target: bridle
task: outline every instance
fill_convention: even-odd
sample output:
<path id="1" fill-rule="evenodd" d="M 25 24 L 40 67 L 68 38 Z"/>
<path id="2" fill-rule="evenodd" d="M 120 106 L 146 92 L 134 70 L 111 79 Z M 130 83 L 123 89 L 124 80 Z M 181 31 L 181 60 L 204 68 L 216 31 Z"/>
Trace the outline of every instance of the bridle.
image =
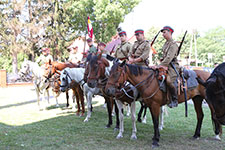
<path id="1" fill-rule="evenodd" d="M 69 87 L 68 77 L 72 82 L 72 79 L 68 73 L 69 72 L 64 71 L 63 74 L 65 74 L 65 77 L 63 77 L 64 82 L 61 82 L 60 87 L 65 88 Z M 67 83 L 63 85 L 62 84 L 62 83 Z"/>

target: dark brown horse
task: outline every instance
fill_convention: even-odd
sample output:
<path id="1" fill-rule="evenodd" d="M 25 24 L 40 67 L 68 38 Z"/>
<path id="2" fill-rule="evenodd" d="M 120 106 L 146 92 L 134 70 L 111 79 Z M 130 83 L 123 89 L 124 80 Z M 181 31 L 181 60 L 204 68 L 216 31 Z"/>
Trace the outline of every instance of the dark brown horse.
<path id="1" fill-rule="evenodd" d="M 100 88 L 101 90 L 102 96 L 104 97 L 106 104 L 107 102 L 108 120 L 109 118 L 108 123 L 106 126 L 106 127 L 110 127 L 112 124 L 112 109 L 115 102 L 114 101 L 113 97 L 111 97 L 105 94 L 104 91 L 104 87 L 106 84 L 105 71 L 105 67 L 108 67 L 109 65 L 108 61 L 100 57 L 102 56 L 100 54 L 99 57 L 95 56 L 96 55 L 92 56 L 90 53 L 87 58 L 87 63 L 88 63 L 85 69 L 84 80 L 86 80 L 87 83 L 89 87 L 94 88 Z M 115 104 L 116 122 L 116 127 L 114 128 L 118 129 L 119 127 L 119 122 L 118 109 L 116 105 Z M 100 65 L 97 67 L 96 69 L 96 65 Z M 99 61 L 100 60 L 102 61 Z M 100 83 L 97 83 L 98 82 Z"/>
<path id="2" fill-rule="evenodd" d="M 215 118 L 220 124 L 225 125 L 225 63 L 222 63 L 215 68 L 210 76 L 205 83 L 204 82 L 200 82 L 206 87 L 206 91 L 207 101 L 208 103 L 212 104 L 215 110 Z"/>
<path id="3" fill-rule="evenodd" d="M 51 60 L 50 59 L 48 63 L 45 63 L 45 73 L 44 73 L 46 78 L 48 79 L 52 78 L 53 80 L 53 87 L 54 85 L 53 91 L 58 92 L 59 94 L 60 90 L 60 71 L 68 67 L 71 68 L 75 68 L 79 65 L 68 62 L 64 63 L 56 62 L 51 62 Z M 84 100 L 84 96 L 83 91 L 78 83 L 72 82 L 70 86 L 73 91 L 73 102 L 75 102 L 75 98 L 76 96 L 76 100 L 78 109 L 76 113 L 78 116 L 80 112 L 80 106 L 81 104 L 82 108 L 81 116 L 83 116 L 85 112 Z M 69 97 L 68 90 L 64 92 L 66 92 L 67 106 L 68 108 L 69 104 Z"/>
<path id="4" fill-rule="evenodd" d="M 158 78 L 158 71 L 150 68 L 146 68 L 134 65 L 129 65 L 124 63 L 117 63 L 113 65 L 110 76 L 107 83 L 106 87 L 109 93 L 113 94 L 116 88 L 124 84 L 126 80 L 133 84 L 137 88 L 141 95 L 145 104 L 149 107 L 151 113 L 154 126 L 154 135 L 152 139 L 153 140 L 152 147 L 156 147 L 160 145 L 158 145 L 160 135 L 158 127 L 159 123 L 159 117 L 160 107 L 168 103 L 167 98 L 167 94 L 163 92 L 159 89 Z M 195 109 L 197 116 L 197 124 L 194 136 L 195 139 L 200 137 L 200 133 L 203 117 L 202 102 L 205 97 L 206 99 L 205 92 L 205 88 L 199 84 L 196 88 L 187 91 L 187 100 L 192 99 L 194 104 Z M 204 81 L 208 78 L 210 74 L 204 71 L 195 71 L 198 77 Z M 220 125 L 216 122 L 212 116 L 212 119 L 215 125 L 215 134 L 218 135 L 222 133 L 222 129 Z M 185 101 L 184 95 L 183 91 L 178 97 L 178 102 L 181 103 Z M 214 110 L 210 104 L 209 107 L 213 115 Z"/>

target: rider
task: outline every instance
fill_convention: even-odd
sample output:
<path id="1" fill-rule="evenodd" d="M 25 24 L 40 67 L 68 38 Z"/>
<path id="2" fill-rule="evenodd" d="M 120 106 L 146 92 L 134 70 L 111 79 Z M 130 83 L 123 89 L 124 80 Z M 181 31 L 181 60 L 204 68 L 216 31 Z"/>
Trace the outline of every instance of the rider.
<path id="1" fill-rule="evenodd" d="M 131 52 L 132 44 L 127 41 L 127 35 L 125 31 L 121 31 L 120 30 L 119 35 L 121 42 L 122 43 L 118 44 L 115 50 L 114 57 L 115 57 L 121 60 L 128 60 L 129 54 Z"/>
<path id="2" fill-rule="evenodd" d="M 93 53 L 96 54 L 97 52 L 97 48 L 93 45 L 93 41 L 90 37 L 88 40 L 87 38 L 87 43 L 89 47 L 88 54 L 92 53 L 93 55 Z"/>
<path id="3" fill-rule="evenodd" d="M 148 61 L 150 49 L 150 45 L 149 41 L 145 40 L 144 34 L 144 30 L 140 29 L 139 29 L 135 31 L 135 34 L 137 41 L 136 40 L 133 46 L 132 45 L 132 50 L 131 50 L 129 55 L 129 59 L 128 63 L 133 64 L 144 66 L 148 66 Z"/>
<path id="4" fill-rule="evenodd" d="M 82 57 L 83 56 L 79 55 L 78 50 L 78 46 L 72 46 L 67 48 L 71 49 L 70 50 L 70 55 L 68 61 L 76 64 L 80 62 L 82 58 Z"/>
<path id="5" fill-rule="evenodd" d="M 105 50 L 106 44 L 102 42 L 99 42 L 97 48 L 99 53 L 106 54 L 110 55 L 109 54 L 109 51 Z"/>
<path id="6" fill-rule="evenodd" d="M 168 75 L 166 80 L 167 84 L 168 87 L 172 97 L 172 101 L 168 105 L 170 108 L 179 106 L 178 105 L 178 99 L 177 92 L 176 88 L 174 84 L 178 76 L 176 72 L 177 71 L 178 73 L 179 65 L 177 58 L 178 51 L 178 47 L 176 43 L 172 38 L 172 35 L 174 31 L 170 26 L 165 26 L 161 31 L 163 34 L 163 36 L 166 40 L 165 44 L 163 46 L 163 57 L 159 60 L 161 61 L 160 65 L 163 66 L 168 67 Z"/>
<path id="7" fill-rule="evenodd" d="M 51 54 L 50 56 L 50 49 L 48 48 L 42 48 L 41 53 L 42 51 L 42 53 L 38 59 L 35 61 L 41 66 L 47 62 L 49 62 L 49 60 L 53 61 L 53 58 Z"/>

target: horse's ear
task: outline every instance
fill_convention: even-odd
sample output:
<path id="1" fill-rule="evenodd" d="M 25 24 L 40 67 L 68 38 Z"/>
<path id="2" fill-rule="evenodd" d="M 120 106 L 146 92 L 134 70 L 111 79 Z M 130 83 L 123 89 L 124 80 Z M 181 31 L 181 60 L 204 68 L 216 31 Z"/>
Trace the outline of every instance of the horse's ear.
<path id="1" fill-rule="evenodd" d="M 126 61 L 125 59 L 120 65 L 120 67 L 123 67 L 125 65 Z"/>

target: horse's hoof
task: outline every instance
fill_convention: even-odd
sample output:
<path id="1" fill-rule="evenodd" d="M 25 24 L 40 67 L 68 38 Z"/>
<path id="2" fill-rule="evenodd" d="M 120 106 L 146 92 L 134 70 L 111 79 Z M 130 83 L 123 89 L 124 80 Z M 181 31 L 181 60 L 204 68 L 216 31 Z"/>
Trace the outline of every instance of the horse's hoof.
<path id="1" fill-rule="evenodd" d="M 136 120 L 141 123 L 143 121 L 139 118 Z"/>
<path id="2" fill-rule="evenodd" d="M 83 117 L 84 115 L 84 113 L 82 113 L 81 112 L 80 117 Z"/>
<path id="3" fill-rule="evenodd" d="M 56 104 L 56 107 L 59 107 L 59 104 Z"/>
<path id="4" fill-rule="evenodd" d="M 118 134 L 116 138 L 116 139 L 120 139 L 124 137 L 122 136 L 124 135 Z"/>
<path id="5" fill-rule="evenodd" d="M 219 135 L 216 135 L 212 138 L 215 140 L 221 141 L 221 139 Z"/>
<path id="6" fill-rule="evenodd" d="M 146 120 L 143 120 L 142 123 L 146 124 L 147 123 Z"/>
<path id="7" fill-rule="evenodd" d="M 161 127 L 160 125 L 159 130 L 162 131 L 163 129 L 162 125 Z"/>
<path id="8" fill-rule="evenodd" d="M 153 142 L 152 145 L 152 149 L 156 148 L 160 147 L 159 146 L 158 142 Z"/>
<path id="9" fill-rule="evenodd" d="M 133 140 L 137 140 L 137 136 L 136 135 L 132 135 L 130 139 Z"/>
<path id="10" fill-rule="evenodd" d="M 201 138 L 198 136 L 194 136 L 190 139 L 195 140 L 199 140 Z"/>
<path id="11" fill-rule="evenodd" d="M 84 122 L 88 122 L 88 118 L 87 117 L 84 121 Z"/>
<path id="12" fill-rule="evenodd" d="M 112 126 L 109 124 L 107 124 L 105 128 L 110 128 Z"/>
<path id="13" fill-rule="evenodd" d="M 119 127 L 115 127 L 114 130 L 114 132 L 119 130 Z"/>

